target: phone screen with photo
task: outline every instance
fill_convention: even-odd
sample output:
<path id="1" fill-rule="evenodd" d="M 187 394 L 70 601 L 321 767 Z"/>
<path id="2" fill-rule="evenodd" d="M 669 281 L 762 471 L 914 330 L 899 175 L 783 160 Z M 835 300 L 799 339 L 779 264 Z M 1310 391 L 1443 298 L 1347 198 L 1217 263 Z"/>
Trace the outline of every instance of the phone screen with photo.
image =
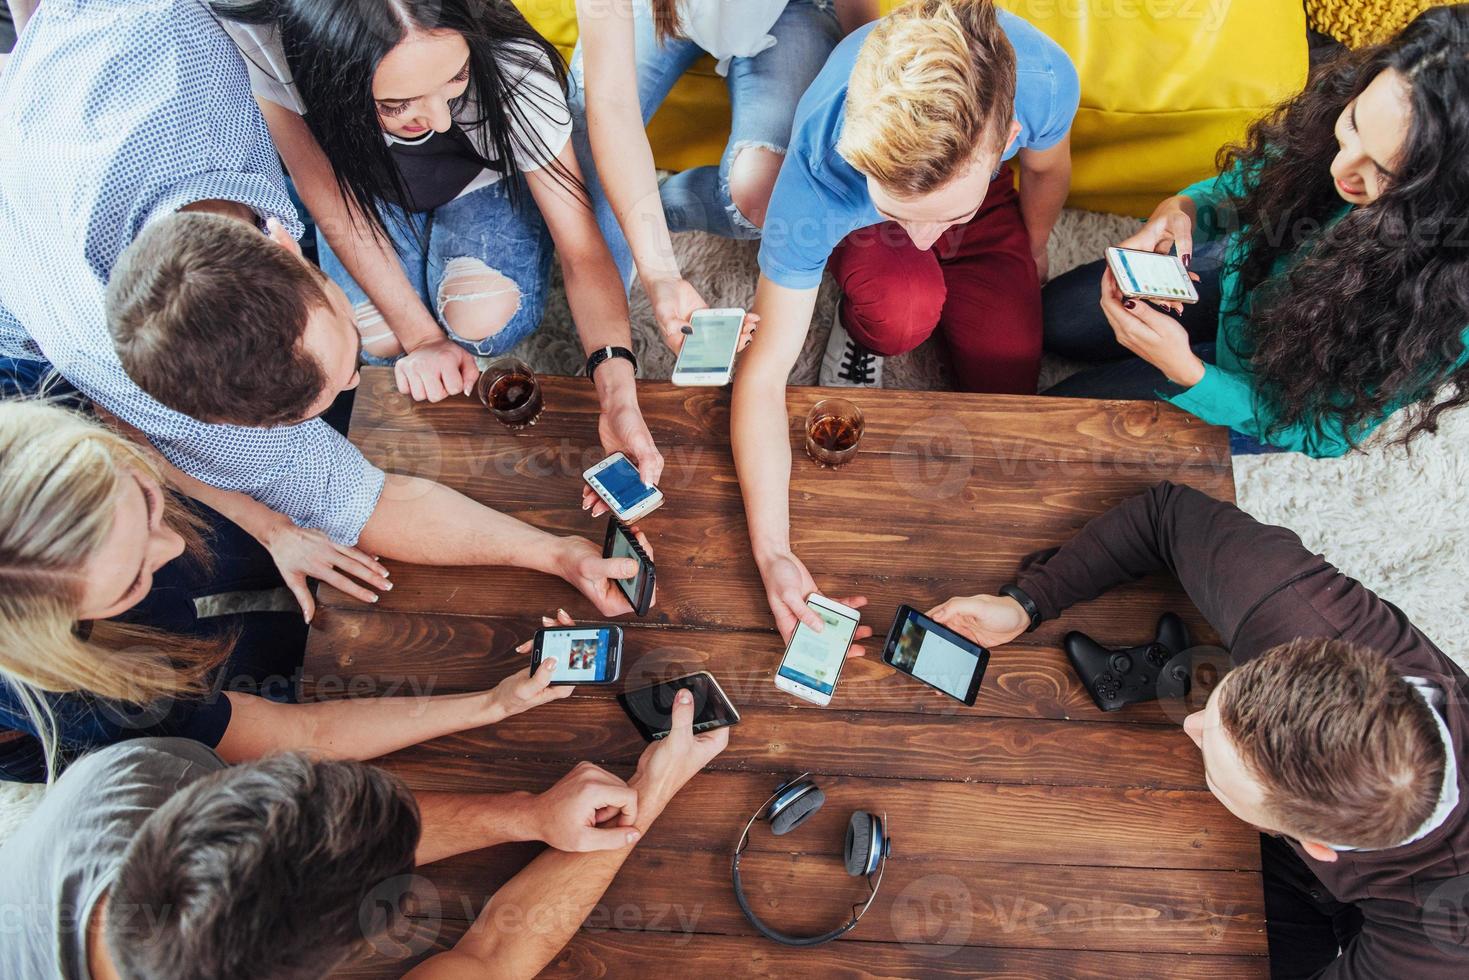
<path id="1" fill-rule="evenodd" d="M 1119 283 L 1125 292 L 1146 294 L 1151 296 L 1172 297 L 1187 299 L 1194 295 L 1187 277 L 1175 257 L 1168 255 L 1120 249 L 1115 250 L 1116 261 L 1114 268 L 1119 274 Z"/>
<path id="2" fill-rule="evenodd" d="M 799 622 L 778 672 L 783 677 L 828 696 L 832 693 L 847 651 L 860 621 L 819 605 L 807 604 L 823 621 L 826 627 L 819 633 Z"/>
<path id="3" fill-rule="evenodd" d="M 606 680 L 609 675 L 609 654 L 611 631 L 605 628 L 559 629 L 545 631 L 540 647 L 542 661 L 553 658 L 558 662 L 551 680 L 562 682 L 593 682 Z"/>
<path id="4" fill-rule="evenodd" d="M 589 478 L 603 489 L 616 503 L 619 510 L 627 511 L 654 494 L 656 489 L 643 483 L 637 470 L 624 456 Z"/>
<path id="5" fill-rule="evenodd" d="M 740 336 L 744 317 L 740 315 L 702 315 L 696 312 L 690 321 L 694 332 L 684 338 L 675 370 L 680 373 L 709 373 L 722 372 L 729 369 Z"/>
<path id="6" fill-rule="evenodd" d="M 888 662 L 897 669 L 902 670 L 960 700 L 967 699 L 976 671 L 981 669 L 981 660 L 976 652 L 925 626 L 924 622 L 914 615 L 909 615 L 901 627 L 889 655 Z"/>
<path id="7" fill-rule="evenodd" d="M 613 541 L 610 558 L 631 558 L 639 562 L 639 571 L 629 578 L 615 580 L 632 605 L 637 605 L 644 572 L 641 560 L 634 551 L 628 532 L 619 525 L 613 533 Z"/>

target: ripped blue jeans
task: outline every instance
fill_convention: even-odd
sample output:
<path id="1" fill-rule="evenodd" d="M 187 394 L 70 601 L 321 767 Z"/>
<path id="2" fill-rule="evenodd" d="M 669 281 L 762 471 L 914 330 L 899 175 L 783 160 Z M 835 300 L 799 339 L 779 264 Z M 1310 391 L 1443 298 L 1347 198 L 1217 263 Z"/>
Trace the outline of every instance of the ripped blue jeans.
<path id="1" fill-rule="evenodd" d="M 788 146 L 796 105 L 842 36 L 831 0 L 791 0 L 769 32 L 778 43 L 753 57 L 732 59 L 726 79 L 732 107 L 731 134 L 718 166 L 703 166 L 671 175 L 659 191 L 670 231 L 702 231 L 736 239 L 758 239 L 761 231 L 740 212 L 731 199 L 729 177 L 733 161 L 745 148 L 764 148 L 783 155 Z M 634 4 L 638 94 L 645 127 L 676 82 L 705 52 L 696 43 L 678 37 L 660 45 L 647 3 Z M 630 249 L 597 178 L 586 125 L 583 55 L 579 42 L 571 60 L 571 105 L 575 122 L 573 137 L 577 157 L 593 199 L 597 220 L 627 287 L 636 273 Z"/>
<path id="2" fill-rule="evenodd" d="M 426 213 L 407 213 L 394 206 L 385 206 L 389 236 L 407 277 L 449 338 L 474 355 L 489 357 L 503 354 L 538 329 L 544 311 L 552 250 L 551 237 L 522 177 L 523 206 L 517 208 L 511 201 L 505 179 L 462 196 Z M 324 273 L 342 287 L 351 303 L 363 338 L 363 362 L 379 365 L 394 363 L 402 350 L 366 292 L 355 282 L 330 247 L 325 235 L 318 234 L 319 264 Z"/>

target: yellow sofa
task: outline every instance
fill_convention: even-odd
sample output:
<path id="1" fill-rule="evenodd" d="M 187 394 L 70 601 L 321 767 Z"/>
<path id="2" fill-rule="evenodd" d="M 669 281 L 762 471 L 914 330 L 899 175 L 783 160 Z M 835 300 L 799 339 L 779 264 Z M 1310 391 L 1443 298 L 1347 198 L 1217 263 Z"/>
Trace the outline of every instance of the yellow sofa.
<path id="1" fill-rule="evenodd" d="M 1081 103 L 1073 129 L 1072 206 L 1144 217 L 1159 200 L 1211 172 L 1218 147 L 1241 136 L 1250 121 L 1303 86 L 1307 70 L 1305 16 L 1302 4 L 1288 0 L 998 0 L 999 5 L 1024 17 L 1064 46 L 1076 64 L 1081 78 Z M 723 81 L 714 74 L 712 60 L 704 59 L 680 82 L 653 120 L 650 133 L 658 165 L 673 170 L 717 162 L 729 132 L 728 103 Z M 533 25 L 569 57 L 577 35 L 574 0 L 516 0 Z M 899 0 L 884 0 L 886 10 Z"/>

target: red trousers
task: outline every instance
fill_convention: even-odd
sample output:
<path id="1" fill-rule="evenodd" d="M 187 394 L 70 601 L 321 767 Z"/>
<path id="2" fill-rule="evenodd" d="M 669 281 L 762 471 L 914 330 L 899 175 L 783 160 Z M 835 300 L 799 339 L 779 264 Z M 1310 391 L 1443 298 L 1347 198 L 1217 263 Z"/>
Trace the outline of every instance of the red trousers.
<path id="1" fill-rule="evenodd" d="M 920 251 L 897 223 L 888 222 L 853 232 L 835 248 L 828 265 L 844 294 L 840 317 L 852 337 L 876 354 L 888 356 L 909 352 L 941 327 L 961 389 L 976 392 L 1035 394 L 1042 349 L 1040 285 L 1009 166 L 995 178 L 977 215 L 966 224 L 948 229 L 929 251 Z"/>

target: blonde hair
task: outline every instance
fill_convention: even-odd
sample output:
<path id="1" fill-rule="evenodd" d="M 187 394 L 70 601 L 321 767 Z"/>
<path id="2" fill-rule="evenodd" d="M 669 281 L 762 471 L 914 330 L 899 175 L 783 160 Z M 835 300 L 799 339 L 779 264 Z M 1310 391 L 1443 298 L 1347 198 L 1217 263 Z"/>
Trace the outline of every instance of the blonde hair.
<path id="1" fill-rule="evenodd" d="M 899 197 L 928 193 L 948 182 L 968 165 L 985 140 L 1001 142 L 1013 121 L 1016 77 L 1015 54 L 997 19 L 992 0 L 915 0 L 879 21 L 861 47 L 849 81 L 844 127 L 837 150 L 849 164 Z"/>
<path id="2" fill-rule="evenodd" d="M 205 676 L 227 653 L 228 640 L 205 641 L 138 626 L 109 622 L 95 624 L 87 636 L 79 634 L 78 612 L 85 587 L 85 566 L 113 530 L 117 489 L 135 473 L 163 482 L 152 451 L 74 412 L 40 401 L 0 402 L 0 675 L 13 689 L 35 725 L 49 773 L 54 775 L 58 753 L 55 719 L 45 694 L 86 692 L 99 697 L 138 704 L 206 691 Z M 196 517 L 166 497 L 164 521 L 183 536 L 190 552 L 203 553 Z"/>

